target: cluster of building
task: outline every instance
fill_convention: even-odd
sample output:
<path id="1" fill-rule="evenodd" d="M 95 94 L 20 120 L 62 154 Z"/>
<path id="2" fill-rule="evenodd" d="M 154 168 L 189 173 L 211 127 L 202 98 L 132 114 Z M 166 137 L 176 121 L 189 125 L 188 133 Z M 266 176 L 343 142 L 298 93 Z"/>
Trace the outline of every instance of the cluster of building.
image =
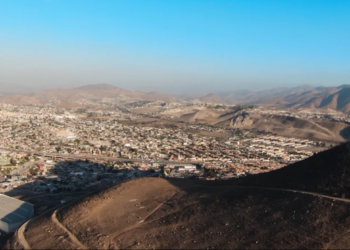
<path id="1" fill-rule="evenodd" d="M 2 104 L 0 114 L 0 148 L 17 150 L 0 158 L 0 163 L 2 174 L 9 174 L 7 168 L 11 168 L 10 160 L 15 160 L 17 167 L 23 165 L 30 155 L 39 153 L 43 156 L 75 156 L 79 159 L 89 156 L 94 156 L 97 160 L 104 157 L 109 157 L 119 161 L 128 159 L 133 163 L 132 167 L 148 169 L 147 164 L 157 169 L 173 162 L 180 162 L 184 164 L 200 164 L 206 169 L 211 169 L 210 178 L 223 178 L 236 177 L 250 173 L 257 173 L 264 172 L 279 168 L 296 161 L 312 155 L 312 149 L 316 143 L 312 141 L 280 137 L 267 132 L 258 133 L 251 130 L 239 129 L 228 129 L 202 124 L 186 124 L 182 127 L 178 126 L 161 128 L 127 125 L 120 122 L 124 119 L 135 119 L 139 116 L 128 111 L 128 105 L 121 105 L 113 110 L 93 110 L 95 115 L 91 116 L 91 110 L 79 108 L 71 109 L 57 108 L 53 105 L 19 106 Z M 177 173 L 178 177 L 185 173 L 193 177 L 209 178 L 205 172 L 192 171 L 183 171 L 181 167 L 170 170 L 168 175 Z M 229 135 L 224 140 L 199 134 L 189 133 L 190 130 L 213 132 L 223 132 Z M 131 107 L 154 104 L 150 102 L 132 103 Z M 209 105 L 207 104 L 180 103 L 182 105 Z M 168 108 L 164 103 L 155 103 L 159 105 Z M 218 108 L 231 108 L 218 105 Z M 179 103 L 173 103 L 174 109 Z M 49 168 L 47 161 L 44 165 Z"/>
<path id="2" fill-rule="evenodd" d="M 213 180 L 223 180 L 270 171 L 303 159 L 312 155 L 318 143 L 313 141 L 282 137 L 272 133 L 255 129 L 226 128 L 196 123 L 184 123 L 180 126 L 170 126 L 161 128 L 129 125 L 123 121 L 132 121 L 139 118 L 156 117 L 160 112 L 140 115 L 129 111 L 133 108 L 158 106 L 163 113 L 169 110 L 180 110 L 185 107 L 214 108 L 223 113 L 232 110 L 235 106 L 211 104 L 196 102 L 174 102 L 170 103 L 146 101 L 114 104 L 115 100 L 103 99 L 97 104 L 107 109 L 61 108 L 56 107 L 58 99 L 44 105 L 20 106 L 0 103 L 0 193 L 6 193 L 25 184 L 32 194 L 45 193 L 71 193 L 109 186 L 128 179 L 145 176 L 161 176 L 167 178 L 187 178 Z M 6 207 L 0 205 L 0 231 L 12 232 L 27 219 L 33 215 L 33 205 L 26 203 L 19 203 L 11 198 L 0 195 L 0 200 Z M 346 122 L 350 122 L 350 117 L 337 113 L 306 112 L 294 113 L 283 110 L 253 108 L 249 112 L 256 112 L 306 118 L 327 119 Z M 16 211 L 9 210 L 13 203 L 27 208 L 20 217 Z M 91 105 L 89 101 L 82 99 L 76 101 L 84 105 Z M 218 138 L 210 135 L 227 134 L 226 138 Z"/>

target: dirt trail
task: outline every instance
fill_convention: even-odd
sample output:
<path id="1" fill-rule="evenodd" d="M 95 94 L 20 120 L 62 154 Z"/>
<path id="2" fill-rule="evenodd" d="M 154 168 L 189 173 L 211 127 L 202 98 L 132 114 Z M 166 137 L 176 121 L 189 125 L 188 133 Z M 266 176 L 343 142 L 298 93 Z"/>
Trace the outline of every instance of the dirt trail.
<path id="1" fill-rule="evenodd" d="M 329 199 L 346 202 L 346 203 L 350 203 L 350 200 L 345 198 L 341 198 L 329 196 L 313 192 L 304 191 L 298 190 L 285 189 L 273 188 L 263 187 L 245 186 L 236 186 L 237 188 L 258 189 L 268 190 L 277 191 L 282 191 L 291 192 L 316 196 L 324 198 Z M 215 187 L 236 187 L 234 186 L 212 186 Z"/>
<path id="2" fill-rule="evenodd" d="M 121 231 L 115 233 L 111 235 L 110 234 L 110 238 L 105 240 L 105 245 L 110 245 L 110 239 L 112 239 L 137 228 L 142 225 L 143 221 L 144 222 L 153 214 L 171 199 L 179 192 L 177 191 L 171 195 L 166 201 L 162 202 L 145 217 L 146 218 L 137 223 L 129 227 L 128 227 Z"/>
<path id="3" fill-rule="evenodd" d="M 84 245 L 66 228 L 57 218 L 57 213 L 61 208 L 56 210 L 55 211 L 52 215 L 52 220 L 67 234 L 72 242 L 78 246 L 79 246 L 80 249 L 89 249 Z"/>
<path id="4" fill-rule="evenodd" d="M 178 191 L 176 192 L 169 197 L 165 202 L 163 202 L 160 204 L 147 215 L 144 219 L 145 220 L 141 220 L 139 223 L 143 223 L 145 221 L 154 213 L 160 208 L 161 208 L 163 204 L 164 204 L 174 197 L 178 192 Z"/>
<path id="5" fill-rule="evenodd" d="M 26 227 L 30 220 L 29 220 L 23 224 L 18 230 L 16 233 L 17 238 L 19 242 L 23 247 L 23 248 L 27 250 L 31 249 L 30 245 L 29 244 L 25 238 L 24 233 Z"/>
<path id="6" fill-rule="evenodd" d="M 31 249 L 30 245 L 29 244 L 24 235 L 24 233 L 32 222 L 37 219 L 41 218 L 42 217 L 48 213 L 58 208 L 56 206 L 35 217 L 34 217 L 27 221 L 18 228 L 15 235 L 17 236 L 17 238 L 20 243 L 24 248 L 25 249 Z"/>
<path id="7" fill-rule="evenodd" d="M 334 201 L 340 201 L 348 203 L 350 203 L 349 199 L 333 197 L 313 192 L 304 191 L 287 189 L 270 188 L 264 187 L 243 186 L 239 186 L 235 188 L 257 189 L 259 189 L 277 191 L 283 191 L 297 193 L 314 196 L 320 197 L 321 198 L 330 199 Z M 177 192 L 170 196 L 167 200 L 167 201 L 160 204 L 146 216 L 144 220 L 140 221 L 140 222 L 112 235 L 111 239 L 112 239 L 128 232 L 137 228 L 143 224 L 143 223 L 145 224 L 149 222 L 145 223 L 144 222 L 164 204 L 172 198 Z M 333 244 L 337 242 L 343 237 L 349 234 L 350 234 L 350 229 L 343 234 L 334 240 L 328 243 L 324 243 L 324 249 L 329 249 Z M 109 239 L 106 239 L 106 245 L 108 245 L 108 243 Z M 217 187 L 224 187 L 222 186 L 214 186 Z M 231 186 L 226 186 L 229 187 L 233 187 Z M 153 222 L 153 220 L 151 221 L 150 222 Z"/>
<path id="8" fill-rule="evenodd" d="M 350 201 L 349 199 L 334 197 L 321 194 L 313 192 L 302 191 L 298 190 L 284 189 L 273 188 L 259 187 L 254 187 L 248 186 L 246 187 L 242 186 L 237 187 L 240 188 L 245 188 L 250 189 L 248 188 L 255 189 L 271 190 L 276 191 L 282 191 L 298 193 L 303 194 L 314 196 L 317 196 L 323 198 L 330 199 L 334 201 L 340 201 L 348 203 L 350 203 Z M 344 237 L 350 234 L 350 229 L 332 241 L 328 243 L 325 243 L 324 248 L 325 249 L 330 249 L 332 245 L 339 241 Z M 216 186 L 219 187 L 221 186 Z"/>
<path id="9" fill-rule="evenodd" d="M 326 244 L 325 245 L 324 249 L 330 249 L 332 245 L 333 245 L 339 241 L 344 237 L 350 234 L 350 229 L 344 233 L 334 240 L 333 241 Z"/>

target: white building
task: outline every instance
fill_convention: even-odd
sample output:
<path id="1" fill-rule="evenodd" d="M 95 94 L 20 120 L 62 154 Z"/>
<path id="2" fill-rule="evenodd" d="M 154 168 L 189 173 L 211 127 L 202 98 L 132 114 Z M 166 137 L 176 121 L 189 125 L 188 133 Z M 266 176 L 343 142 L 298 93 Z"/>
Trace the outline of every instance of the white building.
<path id="1" fill-rule="evenodd" d="M 25 222 L 33 216 L 34 212 L 34 206 L 31 204 L 11 197 L 4 195 L 0 194 L 0 231 L 6 233 L 11 233 L 15 231 Z"/>

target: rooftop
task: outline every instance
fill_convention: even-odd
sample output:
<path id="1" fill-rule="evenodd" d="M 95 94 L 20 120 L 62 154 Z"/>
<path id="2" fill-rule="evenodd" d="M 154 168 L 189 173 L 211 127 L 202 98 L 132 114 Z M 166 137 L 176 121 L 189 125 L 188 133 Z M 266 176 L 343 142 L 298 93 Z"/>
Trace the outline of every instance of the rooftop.
<path id="1" fill-rule="evenodd" d="M 0 221 L 5 223 L 8 224 L 20 222 L 27 220 L 31 215 L 33 210 L 33 205 L 29 203 L 4 195 L 0 194 Z"/>

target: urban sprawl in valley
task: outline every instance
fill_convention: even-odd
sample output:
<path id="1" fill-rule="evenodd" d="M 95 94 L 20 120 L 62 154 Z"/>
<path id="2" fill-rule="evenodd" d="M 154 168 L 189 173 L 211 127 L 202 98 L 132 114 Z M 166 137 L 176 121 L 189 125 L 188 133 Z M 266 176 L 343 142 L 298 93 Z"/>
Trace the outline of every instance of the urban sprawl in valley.
<path id="1" fill-rule="evenodd" d="M 58 108 L 52 103 L 26 106 L 1 104 L 0 119 L 0 154 L 1 181 L 0 190 L 7 191 L 25 183 L 32 183 L 31 192 L 67 192 L 79 190 L 96 185 L 110 184 L 135 177 L 151 175 L 178 178 L 190 178 L 212 180 L 236 178 L 250 174 L 255 174 L 274 170 L 308 157 L 330 145 L 323 142 L 282 136 L 270 131 L 244 128 L 215 126 L 198 122 L 196 119 L 190 122 L 178 121 L 172 123 L 175 112 L 190 107 L 200 109 L 211 107 L 224 113 L 236 108 L 238 106 L 190 102 L 163 103 L 158 101 L 126 103 L 117 105 L 104 100 L 99 103 L 101 109 L 77 108 Z M 306 112 L 292 113 L 284 110 L 268 109 L 256 107 L 247 107 L 251 113 L 320 119 L 349 122 L 349 116 L 337 113 Z M 132 112 L 139 108 L 144 109 L 149 112 Z M 157 123 L 147 122 L 151 118 L 159 119 Z M 82 100 L 82 104 L 89 106 L 89 102 Z M 139 119 L 143 119 L 141 123 L 132 124 Z"/>

